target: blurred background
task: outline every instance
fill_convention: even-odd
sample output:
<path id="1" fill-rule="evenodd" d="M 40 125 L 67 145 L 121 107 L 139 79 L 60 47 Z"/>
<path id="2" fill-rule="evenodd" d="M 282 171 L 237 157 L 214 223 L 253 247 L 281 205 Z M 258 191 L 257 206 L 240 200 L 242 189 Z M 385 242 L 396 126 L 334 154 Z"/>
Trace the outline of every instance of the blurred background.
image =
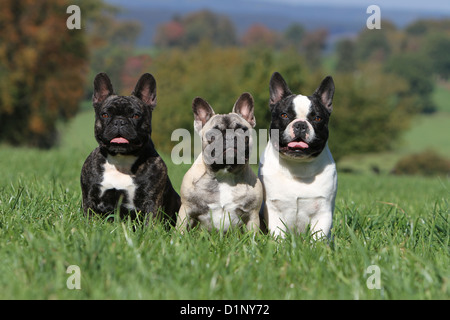
<path id="1" fill-rule="evenodd" d="M 273 72 L 280 71 L 294 93 L 311 94 L 326 75 L 332 75 L 337 85 L 331 122 L 330 148 L 340 171 L 429 175 L 450 173 L 450 3 L 446 0 L 409 1 L 320 0 L 316 1 L 274 0 L 126 0 L 3 0 L 0 14 L 0 147 L 3 151 L 18 148 L 56 149 L 70 147 L 86 157 L 96 144 L 93 134 L 94 113 L 91 104 L 94 76 L 103 71 L 110 76 L 116 93 L 130 95 L 141 73 L 150 72 L 156 77 L 158 89 L 158 105 L 153 114 L 153 139 L 160 153 L 168 155 L 176 142 L 169 141 L 172 131 L 178 128 L 185 128 L 193 132 L 192 100 L 198 95 L 206 99 L 218 113 L 230 112 L 234 103 L 242 92 L 250 92 L 255 100 L 257 129 L 267 129 L 270 121 L 268 84 Z M 66 10 L 73 3 L 81 8 L 81 29 L 70 30 L 65 26 L 69 15 Z M 366 22 L 372 14 L 365 12 L 372 3 L 381 8 L 381 29 L 367 29 Z"/>

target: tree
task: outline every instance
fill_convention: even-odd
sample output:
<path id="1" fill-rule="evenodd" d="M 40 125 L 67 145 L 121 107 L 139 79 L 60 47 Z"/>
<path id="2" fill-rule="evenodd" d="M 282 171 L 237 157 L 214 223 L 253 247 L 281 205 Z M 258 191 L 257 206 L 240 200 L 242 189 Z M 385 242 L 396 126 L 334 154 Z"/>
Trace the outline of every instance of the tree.
<path id="1" fill-rule="evenodd" d="M 434 89 L 434 81 L 432 77 L 432 69 L 431 62 L 427 56 L 420 52 L 410 52 L 406 53 L 393 55 L 385 65 L 386 72 L 394 73 L 406 80 L 409 85 L 409 90 L 405 93 L 414 98 L 414 102 L 410 106 L 410 110 L 414 112 L 420 112 L 429 113 L 434 112 L 436 108 L 432 101 L 431 96 Z"/>
<path id="2" fill-rule="evenodd" d="M 172 21 L 158 26 L 154 40 L 155 44 L 162 47 L 173 47 L 180 44 L 186 32 L 185 28 L 180 21 Z"/>
<path id="3" fill-rule="evenodd" d="M 450 75 L 450 42 L 449 35 L 442 33 L 436 33 L 431 35 L 426 39 L 425 44 L 425 52 L 427 56 L 431 63 L 432 72 L 447 80 Z"/>
<path id="4" fill-rule="evenodd" d="M 129 94 L 129 92 L 123 92 L 121 77 L 126 60 L 132 53 L 136 39 L 140 31 L 141 27 L 138 22 L 131 20 L 118 20 L 117 16 L 119 9 L 112 6 L 103 4 L 103 5 L 91 8 L 86 23 L 86 35 L 90 50 L 89 71 L 88 78 L 93 80 L 97 73 L 102 72 L 107 73 L 113 83 L 116 93 L 124 93 Z M 93 92 L 92 84 L 89 80 L 85 87 L 86 97 L 91 97 Z M 83 12 L 87 12 L 91 1 L 95 4 L 101 3 L 101 1 L 93 0 L 82 0 L 88 3 L 83 8 Z"/>
<path id="5" fill-rule="evenodd" d="M 290 25 L 289 25 L 287 29 L 285 30 L 284 35 L 284 39 L 286 43 L 288 46 L 292 46 L 298 50 L 299 50 L 304 36 L 306 32 L 304 26 L 298 23 L 294 23 Z"/>
<path id="6" fill-rule="evenodd" d="M 413 22 L 405 28 L 405 32 L 409 35 L 421 36 L 425 36 L 432 33 L 438 32 L 449 33 L 450 31 L 450 19 L 441 19 L 437 20 L 435 19 L 431 20 L 423 19 L 417 20 Z"/>
<path id="7" fill-rule="evenodd" d="M 389 150 L 393 147 L 404 130 L 408 128 L 409 122 L 414 112 L 409 112 L 410 96 L 405 94 L 409 88 L 407 82 L 395 75 L 382 73 L 377 65 L 366 65 L 361 69 L 361 73 L 341 74 L 335 75 L 336 90 L 333 103 L 334 107 L 330 122 L 330 149 L 336 161 L 351 154 L 359 154 L 371 152 L 379 152 Z"/>
<path id="8" fill-rule="evenodd" d="M 136 84 L 137 79 L 144 73 L 150 69 L 152 62 L 152 58 L 148 55 L 142 54 L 135 56 L 131 56 L 127 58 L 122 68 L 121 76 L 120 81 L 125 95 L 129 95 L 134 89 Z"/>
<path id="9" fill-rule="evenodd" d="M 255 99 L 256 129 L 268 129 L 270 121 L 270 113 L 268 101 L 269 93 L 269 79 L 274 71 L 278 71 L 288 78 L 292 88 L 300 88 L 304 83 L 305 76 L 303 60 L 299 53 L 292 50 L 287 52 L 277 52 L 271 49 L 257 48 L 241 48 L 235 47 L 219 48 L 205 42 L 198 46 L 187 49 L 174 48 L 160 52 L 154 59 L 152 66 L 152 72 L 156 77 L 158 88 L 158 105 L 153 115 L 153 123 L 158 123 L 158 127 L 153 129 L 152 138 L 162 152 L 169 152 L 176 143 L 171 143 L 169 133 L 178 128 L 184 128 L 190 130 L 193 134 L 193 118 L 191 106 L 192 100 L 197 96 L 204 98 L 212 105 L 216 113 L 229 113 L 236 99 L 244 92 L 250 92 Z"/>
<path id="10" fill-rule="evenodd" d="M 356 50 L 354 41 L 348 39 L 344 39 L 339 41 L 336 45 L 336 54 L 337 56 L 336 71 L 341 72 L 352 72 L 356 70 L 356 63 L 355 50 Z"/>
<path id="11" fill-rule="evenodd" d="M 80 99 L 83 93 L 83 85 L 88 55 L 84 33 L 78 30 L 67 30 L 66 25 L 67 15 L 66 10 L 70 3 L 65 0 L 37 1 L 26 0 L 4 0 L 0 12 L 0 26 L 2 31 L 0 35 L 0 140 L 14 144 L 24 144 L 41 147 L 51 147 L 56 139 L 56 123 L 58 119 L 66 120 L 72 117 L 76 113 Z"/>
<path id="12" fill-rule="evenodd" d="M 322 59 L 322 53 L 325 48 L 326 44 L 326 40 L 329 32 L 325 29 L 318 29 L 310 32 L 307 32 L 302 41 L 301 46 L 301 51 L 304 53 L 306 61 L 308 61 L 308 65 L 313 69 L 319 67 L 321 63 Z"/>
<path id="13" fill-rule="evenodd" d="M 390 46 L 388 35 L 395 31 L 395 26 L 388 21 L 382 21 L 382 29 L 363 29 L 358 36 L 356 43 L 356 55 L 359 60 L 364 61 L 372 60 L 373 61 L 383 62 L 388 58 L 392 51 L 391 44 Z"/>
<path id="14" fill-rule="evenodd" d="M 236 34 L 233 23 L 225 16 L 214 13 L 208 10 L 203 10 L 188 14 L 183 17 L 174 17 L 170 22 L 160 25 L 157 30 L 154 40 L 155 45 L 163 48 L 180 46 L 186 48 L 197 45 L 203 41 L 208 41 L 217 46 L 223 47 L 236 44 Z"/>
<path id="15" fill-rule="evenodd" d="M 268 48 L 274 47 L 278 40 L 278 34 L 268 28 L 262 24 L 257 23 L 252 25 L 251 25 L 242 37 L 241 41 L 244 46 L 256 46 Z"/>

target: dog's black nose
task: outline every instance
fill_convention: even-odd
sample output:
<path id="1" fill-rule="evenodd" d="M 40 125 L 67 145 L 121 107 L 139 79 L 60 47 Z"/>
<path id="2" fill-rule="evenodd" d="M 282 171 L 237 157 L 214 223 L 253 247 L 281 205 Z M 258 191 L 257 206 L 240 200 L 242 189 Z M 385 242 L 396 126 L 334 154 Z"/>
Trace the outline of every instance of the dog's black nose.
<path id="1" fill-rule="evenodd" d="M 119 118 L 115 118 L 113 124 L 117 127 L 121 127 L 125 125 L 126 123 L 126 119 L 121 117 L 117 117 Z"/>
<path id="2" fill-rule="evenodd" d="M 304 121 L 296 121 L 293 126 L 293 130 L 295 135 L 305 134 L 308 128 L 308 126 L 306 122 Z"/>

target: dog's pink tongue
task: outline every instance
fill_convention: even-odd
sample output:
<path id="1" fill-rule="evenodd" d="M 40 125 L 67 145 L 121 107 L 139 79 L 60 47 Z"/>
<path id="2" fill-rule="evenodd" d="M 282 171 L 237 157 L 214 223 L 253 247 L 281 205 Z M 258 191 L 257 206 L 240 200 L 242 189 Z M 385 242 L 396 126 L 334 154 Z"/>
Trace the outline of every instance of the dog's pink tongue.
<path id="1" fill-rule="evenodd" d="M 111 143 L 124 144 L 128 144 L 129 142 L 128 140 L 122 137 L 117 137 L 119 138 L 115 138 L 110 141 Z"/>
<path id="2" fill-rule="evenodd" d="M 292 143 L 291 141 L 288 145 L 289 149 L 290 148 L 305 149 L 309 147 L 310 146 L 306 143 L 302 141 L 298 142 L 294 141 Z"/>

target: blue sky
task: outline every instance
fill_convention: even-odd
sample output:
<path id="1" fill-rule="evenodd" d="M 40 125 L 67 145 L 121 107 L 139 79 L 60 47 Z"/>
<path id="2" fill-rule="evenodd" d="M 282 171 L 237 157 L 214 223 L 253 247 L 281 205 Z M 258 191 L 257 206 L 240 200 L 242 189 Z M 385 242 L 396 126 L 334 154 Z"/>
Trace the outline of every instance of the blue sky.
<path id="1" fill-rule="evenodd" d="M 428 0 L 424 1 L 412 0 L 338 0 L 340 1 L 334 0 L 258 0 L 269 2 L 277 3 L 304 4 L 326 5 L 341 6 L 350 6 L 367 7 L 373 4 L 378 5 L 382 11 L 383 7 L 391 9 L 416 10 L 450 12 L 450 0 Z"/>
<path id="2" fill-rule="evenodd" d="M 293 5 L 298 4 L 316 5 L 346 7 L 344 6 L 359 7 L 367 7 L 373 4 L 377 5 L 382 9 L 398 9 L 406 11 L 429 11 L 440 12 L 446 14 L 450 14 L 450 0 L 379 0 L 246 0 L 246 2 L 266 2 L 277 3 L 281 5 L 284 3 Z M 105 0 L 108 2 L 119 4 L 131 4 L 139 6 L 144 6 L 150 2 L 157 3 L 163 3 L 166 5 L 181 3 L 189 3 L 194 4 L 200 2 L 205 2 L 206 0 Z M 210 4 L 223 2 L 228 0 L 207 0 Z"/>

